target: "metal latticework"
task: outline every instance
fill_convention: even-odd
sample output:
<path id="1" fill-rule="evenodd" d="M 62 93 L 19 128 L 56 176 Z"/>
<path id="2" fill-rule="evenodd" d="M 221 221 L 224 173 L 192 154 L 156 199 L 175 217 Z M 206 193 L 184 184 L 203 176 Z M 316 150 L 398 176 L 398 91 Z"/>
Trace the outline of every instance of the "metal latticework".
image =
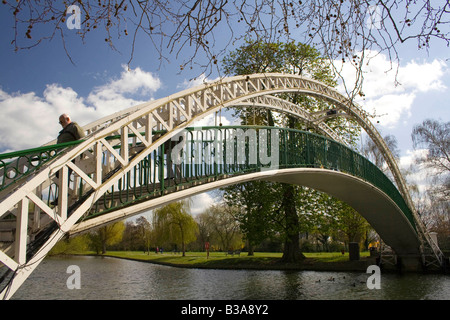
<path id="1" fill-rule="evenodd" d="M 268 127 L 242 126 L 187 128 L 169 142 L 162 145 L 142 160 L 129 172 L 108 189 L 92 206 L 84 220 L 156 197 L 196 185 L 255 171 L 291 168 L 320 168 L 340 171 L 362 179 L 372 184 L 388 195 L 402 211 L 413 227 L 415 226 L 413 216 L 405 201 L 391 180 L 385 176 L 381 170 L 365 158 L 346 146 L 325 137 L 310 133 L 291 129 Z M 261 161 L 261 149 L 271 156 L 265 161 Z M 83 198 L 91 189 L 79 189 L 79 197 Z M 267 145 L 261 146 L 262 140 Z M 173 159 L 173 154 L 178 159 Z"/>
<path id="2" fill-rule="evenodd" d="M 440 252 L 430 239 L 414 208 L 405 183 L 394 159 L 385 143 L 362 109 L 331 88 L 319 82 L 298 76 L 285 74 L 255 74 L 255 75 L 231 77 L 183 91 L 169 97 L 149 102 L 106 117 L 84 127 L 87 134 L 85 139 L 73 146 L 50 146 L 35 150 L 30 154 L 11 154 L 0 159 L 0 218 L 14 224 L 14 241 L 0 250 L 0 260 L 14 275 L 0 295 L 4 298 L 10 297 L 55 244 L 67 233 L 73 230 L 81 220 L 103 213 L 118 212 L 117 208 L 122 207 L 132 211 L 139 206 L 139 202 L 149 197 L 170 198 L 172 189 L 187 195 L 188 186 L 227 177 L 227 171 L 215 171 L 220 167 L 211 167 L 204 164 L 194 164 L 198 167 L 175 166 L 168 173 L 168 151 L 180 133 L 193 134 L 192 130 L 187 128 L 194 125 L 196 121 L 222 108 L 252 104 L 253 108 L 269 107 L 302 119 L 313 125 L 326 136 L 336 140 L 338 136 L 324 123 L 321 114 L 309 114 L 296 105 L 274 96 L 285 93 L 305 94 L 327 101 L 331 108 L 337 110 L 336 115 L 353 119 L 365 130 L 382 152 L 395 180 L 399 197 L 395 202 L 412 215 L 407 217 L 416 228 L 423 247 L 430 248 L 436 258 L 440 259 Z M 323 149 L 325 158 L 313 157 L 314 161 L 339 161 L 340 171 L 347 165 L 347 170 L 361 168 L 356 159 L 345 161 L 346 150 L 318 137 L 313 148 L 304 148 L 311 154 Z M 300 159 L 292 155 L 302 150 L 296 146 L 289 152 L 279 155 L 279 160 L 284 166 L 295 165 L 290 159 Z M 289 131 L 286 139 L 297 144 L 301 134 Z M 288 145 L 283 142 L 284 132 L 279 140 L 280 146 Z M 385 182 L 378 182 L 381 189 Z M 222 164 L 223 169 L 231 169 Z M 315 162 L 308 165 L 318 166 Z"/>

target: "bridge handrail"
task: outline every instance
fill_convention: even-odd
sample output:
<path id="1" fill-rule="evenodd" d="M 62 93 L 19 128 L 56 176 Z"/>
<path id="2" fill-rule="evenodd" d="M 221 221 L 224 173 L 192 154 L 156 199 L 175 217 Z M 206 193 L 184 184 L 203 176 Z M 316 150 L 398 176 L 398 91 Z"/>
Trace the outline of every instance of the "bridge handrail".
<path id="1" fill-rule="evenodd" d="M 80 144 L 84 140 L 78 140 L 54 145 L 44 146 L 0 154 L 0 191 L 2 191 L 22 178 L 35 171 L 44 164 L 55 158 L 66 148 Z"/>
<path id="2" fill-rule="evenodd" d="M 265 126 L 248 126 L 216 126 L 190 127 L 183 129 L 189 133 L 197 131 L 246 129 L 269 130 L 280 130 L 280 140 L 288 141 L 286 137 L 289 133 L 297 135 L 295 141 L 302 138 L 305 154 L 309 155 L 308 159 L 300 158 L 300 149 L 292 150 L 293 145 L 288 143 L 280 144 L 279 153 L 279 168 L 306 167 L 311 167 L 335 170 L 355 176 L 372 184 L 390 197 L 402 211 L 414 229 L 417 227 L 411 211 L 395 184 L 385 175 L 383 171 L 366 158 L 345 145 L 332 139 L 315 133 L 294 129 Z M 142 194 L 133 194 L 137 189 L 142 188 L 142 181 L 135 182 L 131 176 L 126 178 L 97 202 L 102 202 L 105 206 L 103 211 L 94 211 L 83 219 L 89 219 L 131 204 L 148 196 L 150 192 Z M 169 170 L 160 165 L 171 151 L 166 149 L 161 145 L 160 149 L 153 156 L 153 167 L 150 166 L 151 161 L 145 158 L 140 166 L 140 170 L 148 170 L 146 174 L 148 179 L 152 179 L 153 194 L 155 195 L 183 185 L 182 181 L 169 185 L 167 181 L 158 186 L 154 181 L 160 181 L 164 174 L 163 170 Z M 185 174 L 184 178 L 188 178 L 188 182 L 205 180 L 213 178 L 219 179 L 222 174 L 240 174 L 261 169 L 261 164 L 250 166 L 244 166 L 234 163 L 225 163 L 222 173 L 214 169 L 201 168 L 199 173 L 193 169 Z M 114 193 L 119 199 L 119 205 L 107 204 Z M 134 173 L 134 179 L 142 179 L 143 173 Z M 203 144 L 212 142 L 210 136 L 202 140 Z M 192 136 L 191 141 L 196 142 L 196 138 Z M 319 145 L 324 149 L 318 150 Z M 154 176 L 150 177 L 152 171 Z"/>
<path id="3" fill-rule="evenodd" d="M 67 148 L 81 144 L 86 139 L 79 139 L 81 140 L 72 141 L 58 144 L 46 145 L 39 147 L 26 149 L 10 152 L 0 154 L 0 192 L 13 184 L 22 178 L 37 170 L 43 165 L 56 157 Z M 119 139 L 119 135 L 105 137 L 105 140 L 110 140 Z M 161 134 L 167 132 L 164 130 L 159 131 L 153 131 L 153 134 Z M 136 136 L 133 134 L 128 135 L 131 137 Z"/>
<path id="4" fill-rule="evenodd" d="M 193 131 L 204 130 L 239 129 L 276 129 L 285 133 L 289 132 L 303 134 L 325 141 L 329 144 L 334 144 L 341 149 L 340 154 L 350 153 L 355 162 L 352 165 L 344 167 L 345 162 L 339 162 L 339 170 L 359 177 L 371 183 L 390 196 L 393 201 L 399 206 L 415 229 L 415 221 L 412 213 L 405 200 L 393 183 L 383 172 L 366 158 L 345 145 L 329 138 L 318 134 L 295 129 L 284 128 L 265 126 L 256 126 L 248 125 L 246 126 L 205 126 L 200 128 L 194 127 L 186 128 L 186 132 Z M 79 140 L 70 142 L 22 150 L 8 153 L 0 154 L 0 173 L 4 173 L 0 182 L 0 191 L 6 188 L 21 178 L 31 173 L 36 170 L 45 163 L 56 157 L 66 148 L 80 144 L 84 140 Z M 19 159 L 25 158 L 28 164 L 27 170 L 22 170 L 18 167 Z M 283 167 L 298 165 L 285 162 L 289 159 L 284 159 L 281 163 Z M 17 176 L 12 179 L 6 176 L 8 169 Z M 106 140 L 120 139 L 120 136 L 108 136 Z M 338 163 L 328 155 L 326 159 L 334 163 Z M 310 163 L 305 165 L 319 166 L 319 163 Z M 155 131 L 154 134 L 161 134 L 165 131 Z M 362 167 L 362 170 L 354 171 L 358 167 Z M 6 185 L 8 179 L 12 180 Z M 12 161 L 6 162 L 9 158 Z M 330 167 L 328 169 L 338 169 Z"/>

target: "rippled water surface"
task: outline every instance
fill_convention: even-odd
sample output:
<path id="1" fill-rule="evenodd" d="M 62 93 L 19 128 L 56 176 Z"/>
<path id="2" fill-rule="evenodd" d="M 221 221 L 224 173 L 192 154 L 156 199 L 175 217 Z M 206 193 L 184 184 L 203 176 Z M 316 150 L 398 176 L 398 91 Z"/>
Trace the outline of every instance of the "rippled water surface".
<path id="1" fill-rule="evenodd" d="M 159 300 L 187 299 L 198 300 L 203 299 L 226 300 L 262 299 L 279 300 L 314 300 L 323 299 L 344 300 L 348 299 L 369 300 L 410 300 L 415 299 L 446 300 L 450 299 L 450 276 L 439 274 L 434 275 L 414 274 L 381 274 L 381 289 L 368 289 L 366 283 L 370 274 L 354 272 L 277 271 L 225 270 L 188 269 L 163 266 L 148 263 L 103 257 L 72 257 L 68 258 L 46 258 L 38 267 L 11 299 L 88 299 Z M 81 289 L 68 289 L 67 280 L 72 274 L 66 271 L 71 264 L 80 267 Z"/>

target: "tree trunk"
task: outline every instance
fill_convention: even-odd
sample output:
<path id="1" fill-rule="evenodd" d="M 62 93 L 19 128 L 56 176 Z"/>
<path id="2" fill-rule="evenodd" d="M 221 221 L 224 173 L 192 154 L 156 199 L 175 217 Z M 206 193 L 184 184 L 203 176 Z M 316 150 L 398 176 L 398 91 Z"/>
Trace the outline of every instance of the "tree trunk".
<path id="1" fill-rule="evenodd" d="M 182 256 L 185 257 L 185 246 L 184 235 L 182 232 Z"/>
<path id="2" fill-rule="evenodd" d="M 248 256 L 254 256 L 254 247 L 251 241 L 248 241 Z"/>
<path id="3" fill-rule="evenodd" d="M 183 224 L 181 223 L 179 223 L 180 232 L 181 234 L 182 250 L 182 256 L 185 257 L 185 244 L 184 235 Z"/>
<path id="4" fill-rule="evenodd" d="M 295 205 L 295 201 L 294 197 L 295 193 L 294 186 L 289 184 L 283 184 L 284 191 L 283 194 L 283 201 L 282 203 L 285 215 L 286 221 L 286 238 L 284 243 L 284 247 L 283 254 L 281 261 L 286 263 L 290 263 L 302 261 L 306 257 L 300 252 L 299 237 L 299 223 Z"/>
<path id="5" fill-rule="evenodd" d="M 106 227 L 104 227 L 100 229 L 100 235 L 102 250 L 102 254 L 105 254 L 106 252 L 107 233 L 107 231 Z"/>

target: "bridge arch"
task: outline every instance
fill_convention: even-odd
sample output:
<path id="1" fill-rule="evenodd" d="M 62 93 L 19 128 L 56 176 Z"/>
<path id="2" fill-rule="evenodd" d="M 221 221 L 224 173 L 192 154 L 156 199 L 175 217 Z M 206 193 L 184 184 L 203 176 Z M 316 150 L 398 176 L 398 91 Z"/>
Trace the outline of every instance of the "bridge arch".
<path id="1" fill-rule="evenodd" d="M 341 115 L 351 117 L 365 130 L 382 152 L 393 174 L 400 192 L 413 214 L 419 240 L 421 246 L 430 245 L 436 254 L 436 249 L 416 213 L 404 181 L 392 155 L 376 129 L 370 122 L 364 111 L 335 90 L 319 82 L 299 76 L 286 74 L 257 74 L 225 78 L 210 84 L 206 84 L 160 99 L 139 105 L 96 121 L 84 127 L 88 134 L 84 141 L 50 158 L 36 170 L 15 180 L 0 192 L 0 218 L 10 214 L 16 216 L 16 237 L 14 245 L 9 251 L 0 251 L 0 261 L 10 269 L 15 271 L 15 276 L 9 287 L 2 292 L 2 297 L 15 291 L 34 269 L 56 242 L 73 229 L 94 204 L 115 184 L 128 175 L 145 159 L 198 120 L 220 109 L 263 99 L 272 99 L 264 105 L 274 105 L 277 100 L 279 110 L 289 112 L 317 124 L 322 131 L 333 136 L 320 117 L 295 110 L 295 106 L 281 101 L 272 95 L 291 92 L 313 96 L 328 101 L 336 107 Z M 44 217 L 57 226 L 37 245 L 28 244 L 28 239 L 33 238 L 43 231 L 40 222 Z M 41 196 L 55 184 L 59 185 L 57 197 L 57 205 L 53 207 L 43 201 Z M 36 207 L 34 215 L 38 228 L 28 226 L 29 216 L 28 207 L 31 202 Z M 78 184 L 70 183 L 68 175 L 69 170 L 75 173 L 78 182 L 82 183 L 83 196 L 79 197 L 80 188 Z M 280 179 L 293 180 L 296 175 L 306 177 L 306 172 L 283 174 L 275 175 Z M 3 180 L 9 180 L 5 171 L 3 171 Z M 330 174 L 337 179 L 342 176 Z"/>
<path id="2" fill-rule="evenodd" d="M 386 193 L 364 180 L 335 170 L 311 168 L 292 168 L 254 172 L 198 185 L 176 192 L 171 193 L 163 197 L 154 198 L 130 207 L 116 210 L 107 215 L 82 221 L 74 226 L 68 233 L 72 236 L 111 222 L 119 221 L 131 216 L 192 196 L 230 185 L 258 180 L 287 183 L 307 187 L 327 193 L 347 203 L 361 214 L 377 232 L 383 240 L 387 243 L 400 255 L 419 255 L 420 242 L 414 227 L 404 214 L 401 209 Z"/>

